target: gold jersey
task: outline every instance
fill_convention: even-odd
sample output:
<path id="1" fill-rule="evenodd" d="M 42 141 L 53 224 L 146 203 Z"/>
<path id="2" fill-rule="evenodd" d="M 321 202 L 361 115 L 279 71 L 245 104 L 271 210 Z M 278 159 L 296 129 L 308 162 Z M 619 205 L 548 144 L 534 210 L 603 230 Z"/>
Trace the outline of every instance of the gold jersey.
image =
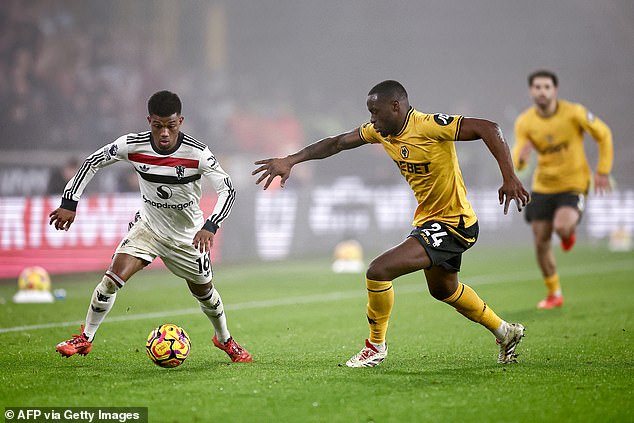
<path id="1" fill-rule="evenodd" d="M 410 107 L 403 127 L 397 135 L 383 137 L 376 131 L 371 123 L 366 123 L 359 128 L 360 137 L 367 143 L 380 143 L 393 160 L 412 189 L 418 203 L 412 226 L 419 226 L 428 221 L 435 220 L 457 227 L 469 227 L 477 221 L 476 215 L 466 197 L 466 190 L 458 162 L 454 143 L 457 139 L 463 117 L 440 114 L 425 114 Z"/>
<path id="2" fill-rule="evenodd" d="M 539 115 L 535 106 L 528 109 L 518 116 L 515 123 L 515 143 L 512 153 L 514 165 L 519 171 L 527 165 L 519 161 L 520 152 L 530 142 L 537 153 L 537 166 L 533 176 L 532 191 L 547 194 L 567 192 L 586 193 L 590 185 L 591 171 L 584 150 L 584 131 L 589 133 L 597 143 L 599 156 L 596 172 L 609 175 L 612 167 L 613 157 L 612 135 L 608 126 L 602 121 L 591 113 L 582 105 L 558 99 L 556 112 L 552 116 L 544 117 Z"/>

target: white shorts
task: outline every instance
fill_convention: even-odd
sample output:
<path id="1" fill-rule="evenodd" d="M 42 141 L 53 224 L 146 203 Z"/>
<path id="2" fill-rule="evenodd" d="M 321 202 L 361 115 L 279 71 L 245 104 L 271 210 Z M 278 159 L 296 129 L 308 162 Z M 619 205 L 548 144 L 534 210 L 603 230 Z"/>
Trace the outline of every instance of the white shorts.
<path id="1" fill-rule="evenodd" d="M 198 284 L 205 284 L 211 281 L 213 275 L 209 252 L 201 253 L 190 244 L 176 244 L 170 243 L 156 236 L 153 231 L 140 219 L 130 229 L 127 235 L 120 243 L 115 252 L 127 254 L 151 263 L 156 257 L 160 257 L 166 266 L 173 274 L 186 280 Z"/>

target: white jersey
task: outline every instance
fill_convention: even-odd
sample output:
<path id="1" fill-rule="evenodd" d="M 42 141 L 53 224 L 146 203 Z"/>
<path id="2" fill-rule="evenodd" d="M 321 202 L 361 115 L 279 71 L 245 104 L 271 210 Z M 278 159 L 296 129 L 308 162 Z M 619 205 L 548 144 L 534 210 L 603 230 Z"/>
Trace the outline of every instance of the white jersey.
<path id="1" fill-rule="evenodd" d="M 74 177 L 67 184 L 62 195 L 62 208 L 74 210 L 86 186 L 99 169 L 119 161 L 129 162 L 137 172 L 143 203 L 140 213 L 142 219 L 158 237 L 170 242 L 190 245 L 195 235 L 203 226 L 214 233 L 231 211 L 235 200 L 235 192 L 230 177 L 220 166 L 215 157 L 206 145 L 181 132 L 178 137 L 177 144 L 167 155 L 154 148 L 151 142 L 151 132 L 147 132 L 123 135 L 113 142 L 96 151 L 85 160 Z M 217 202 L 212 213 L 206 221 L 199 206 L 202 192 L 201 185 L 201 176 L 205 176 L 212 184 L 218 195 Z"/>

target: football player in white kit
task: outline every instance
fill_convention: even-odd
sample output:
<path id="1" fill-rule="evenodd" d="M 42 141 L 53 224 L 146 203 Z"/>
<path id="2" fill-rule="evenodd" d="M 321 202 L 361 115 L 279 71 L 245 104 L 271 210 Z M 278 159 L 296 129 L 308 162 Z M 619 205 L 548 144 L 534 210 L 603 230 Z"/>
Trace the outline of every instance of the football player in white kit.
<path id="1" fill-rule="evenodd" d="M 77 204 L 86 186 L 99 169 L 120 161 L 131 163 L 137 173 L 143 202 L 142 207 L 128 233 L 116 249 L 110 266 L 93 293 L 81 334 L 58 344 L 55 349 L 67 358 L 75 354 L 85 355 L 90 352 L 95 333 L 114 303 L 117 293 L 134 274 L 159 256 L 171 272 L 186 280 L 192 295 L 199 301 L 201 309 L 211 322 L 215 332 L 212 340 L 215 346 L 225 351 L 234 362 L 251 362 L 253 357 L 232 338 L 228 329 L 222 301 L 212 282 L 212 270 L 209 256 L 215 234 L 222 222 L 230 213 L 236 197 L 230 177 L 221 167 L 207 146 L 179 131 L 184 119 L 181 113 L 181 101 L 177 95 L 168 91 L 159 91 L 148 99 L 148 120 L 150 131 L 124 135 L 90 155 L 64 189 L 61 206 L 50 213 L 50 223 L 58 230 L 68 230 L 75 219 Z M 211 183 L 219 196 L 211 215 L 205 220 L 200 207 L 202 175 Z"/>

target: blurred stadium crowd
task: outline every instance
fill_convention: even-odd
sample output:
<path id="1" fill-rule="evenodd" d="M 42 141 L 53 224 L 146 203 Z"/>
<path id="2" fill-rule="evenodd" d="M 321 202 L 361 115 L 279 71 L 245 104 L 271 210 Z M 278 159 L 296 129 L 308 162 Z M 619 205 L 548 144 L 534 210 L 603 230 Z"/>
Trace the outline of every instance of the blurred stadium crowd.
<path id="1" fill-rule="evenodd" d="M 222 72 L 211 73 L 205 66 L 185 66 L 178 62 L 179 55 L 165 53 L 166 46 L 154 34 L 152 27 L 161 24 L 160 16 L 131 23 L 129 19 L 119 19 L 127 8 L 117 1 L 118 8 L 107 2 L 84 2 L 80 0 L 6 0 L 0 14 L 0 110 L 6 119 L 0 144 L 3 150 L 24 151 L 29 154 L 18 155 L 23 164 L 12 161 L 13 165 L 44 167 L 51 164 L 50 178 L 57 178 L 45 189 L 49 193 L 61 192 L 60 176 L 70 172 L 89 153 L 124 133 L 146 130 L 144 116 L 148 94 L 165 87 L 177 92 L 184 100 L 185 130 L 211 144 L 212 140 L 231 138 L 232 142 L 220 142 L 211 146 L 214 153 L 222 155 L 248 151 L 255 155 L 276 152 L 280 144 L 289 143 L 288 150 L 303 144 L 303 133 L 297 119 L 288 111 L 264 118 L 245 110 L 235 110 L 226 89 Z M 116 186 L 111 181 L 97 186 L 96 191 L 127 190 L 130 176 L 119 168 Z M 0 188 L 0 195 L 20 194 L 19 189 L 5 182 Z M 27 188 L 23 194 L 44 194 L 43 183 Z M 5 168 L 5 172 L 24 175 L 24 168 Z M 52 153 L 38 156 L 35 150 L 44 150 Z M 8 180 L 23 179 L 19 176 L 3 178 Z M 31 172 L 32 180 L 38 180 L 37 175 Z M 195 98 L 196 104 L 185 101 Z"/>
<path id="2" fill-rule="evenodd" d="M 116 118 L 116 125 L 123 127 L 133 126 L 139 109 L 143 107 L 143 84 L 153 84 L 152 68 L 138 65 L 149 62 L 143 57 L 147 53 L 142 42 L 132 42 L 123 29 L 113 27 L 107 18 L 100 22 L 82 19 L 82 7 L 70 9 L 67 1 L 31 0 L 27 2 L 16 0 L 6 0 L 3 4 L 0 38 L 0 93 L 2 114 L 10 120 L 3 137 L 19 141 L 20 147 L 26 149 L 62 147 L 66 149 L 85 149 L 86 138 L 102 140 L 113 133 L 110 127 Z M 104 17 L 108 16 L 107 7 L 103 6 Z M 46 140 L 40 139 L 46 133 Z"/>
<path id="3" fill-rule="evenodd" d="M 146 100 L 154 91 L 167 88 L 183 98 L 184 131 L 208 144 L 232 179 L 240 197 L 226 228 L 231 237 L 221 247 L 223 258 L 274 258 L 330 251 L 336 242 L 352 237 L 373 248 L 399 242 L 411 219 L 412 196 L 396 167 L 380 148 L 363 148 L 295 169 L 286 190 L 260 190 L 251 174 L 254 160 L 290 153 L 321 137 L 348 130 L 368 120 L 364 93 L 379 80 L 396 78 L 405 84 L 414 107 L 425 112 L 456 113 L 499 121 L 511 144 L 514 118 L 530 103 L 526 90 L 525 74 L 537 67 L 550 67 L 560 73 L 562 97 L 585 104 L 612 127 L 614 133 L 616 193 L 599 201 L 592 199 L 582 222 L 590 239 L 600 239 L 619 227 L 634 230 L 633 149 L 628 147 L 634 121 L 626 118 L 634 96 L 634 55 L 625 54 L 634 42 L 634 8 L 631 0 L 576 0 L 516 2 L 445 0 L 440 8 L 414 0 L 396 4 L 379 0 L 254 2 L 249 0 L 3 0 L 0 14 L 0 106 L 2 134 L 0 142 L 0 264 L 42 263 L 43 257 L 59 257 L 59 248 L 68 247 L 71 266 L 79 250 L 92 257 L 107 257 L 138 206 L 139 194 L 118 194 L 137 191 L 136 174 L 128 165 L 112 166 L 104 170 L 88 185 L 84 216 L 62 240 L 49 230 L 47 217 L 65 183 L 86 156 L 124 133 L 145 131 Z M 500 177 L 494 160 L 481 142 L 460 144 L 459 157 L 467 188 L 484 230 L 480 242 L 512 242 L 530 235 L 519 213 L 503 217 L 496 200 Z M 588 155 L 595 164 L 596 146 L 588 140 Z M 520 177 L 530 182 L 528 171 Z"/>
<path id="4" fill-rule="evenodd" d="M 512 121 L 527 103 L 524 74 L 544 61 L 561 71 L 564 96 L 588 105 L 614 128 L 616 148 L 615 175 L 624 186 L 631 185 L 631 149 L 619 148 L 631 124 L 617 116 L 631 101 L 630 59 L 617 51 L 634 37 L 629 16 L 634 16 L 632 5 L 620 0 L 611 0 L 603 7 L 589 1 L 568 0 L 548 8 L 548 17 L 526 14 L 536 8 L 518 1 L 504 8 L 486 9 L 494 1 L 482 0 L 468 4 L 457 0 L 445 2 L 443 8 L 432 8 L 410 1 L 404 9 L 379 1 L 282 2 L 268 5 L 242 0 L 184 1 L 4 0 L 0 13 L 0 111 L 3 115 L 0 163 L 0 196 L 45 194 L 53 169 L 71 165 L 123 133 L 146 130 L 144 118 L 147 98 L 157 89 L 172 89 L 184 99 L 185 131 L 207 143 L 236 180 L 236 184 L 253 185 L 250 175 L 252 159 L 286 154 L 313 140 L 354 127 L 366 120 L 363 92 L 383 77 L 402 78 L 416 107 L 428 112 L 459 113 L 487 117 L 501 123 L 508 138 L 512 137 Z M 347 157 L 314 164 L 295 174 L 292 184 L 317 176 L 331 182 L 335 176 L 359 175 L 372 184 L 400 182 L 398 173 L 378 148 L 355 150 L 355 168 L 350 167 Z M 487 151 L 478 144 L 460 146 L 461 166 L 470 185 L 489 187 L 498 183 L 499 176 Z M 443 24 L 447 19 L 493 20 L 502 26 L 507 37 L 493 41 L 488 30 L 467 29 L 470 39 Z M 400 37 L 366 38 L 367 23 L 379 16 L 408 28 Z M 90 188 L 96 191 L 126 190 L 128 177 L 121 165 L 115 175 L 98 177 Z M 508 59 L 502 72 L 489 76 L 483 70 L 480 56 L 489 54 L 487 48 Z M 533 44 L 525 39 L 527 30 L 537 41 L 542 34 L 549 39 L 548 48 L 534 59 Z M 611 31 L 580 31 L 581 22 L 598 23 L 612 21 Z M 550 20 L 558 20 L 557 28 L 580 39 L 575 44 L 564 37 L 551 37 Z M 395 57 L 416 47 L 421 53 L 402 58 L 403 66 L 393 69 Z M 600 63 L 613 63 L 608 74 L 593 80 L 594 74 L 606 72 Z M 505 96 L 491 96 L 491 85 Z M 420 40 L 437 40 L 430 45 Z M 570 50 L 569 58 L 559 54 Z"/>

